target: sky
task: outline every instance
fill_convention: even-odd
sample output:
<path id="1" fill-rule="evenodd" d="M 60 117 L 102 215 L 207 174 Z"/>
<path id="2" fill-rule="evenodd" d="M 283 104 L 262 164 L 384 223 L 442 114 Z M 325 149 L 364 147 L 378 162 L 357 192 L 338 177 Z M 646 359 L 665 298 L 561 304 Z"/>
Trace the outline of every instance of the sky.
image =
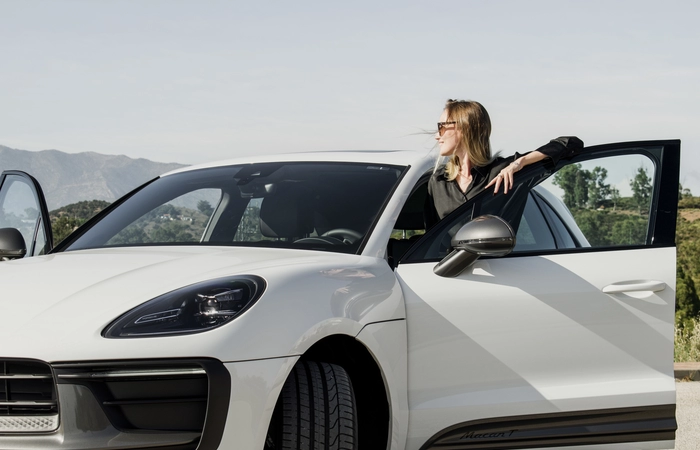
<path id="1" fill-rule="evenodd" d="M 194 164 L 246 155 L 346 149 L 363 150 L 409 149 L 424 152 L 434 151 L 433 130 L 447 98 L 479 100 L 488 110 L 493 124 L 492 147 L 505 155 L 534 149 L 560 135 L 578 135 L 587 145 L 653 139 L 682 139 L 681 183 L 700 196 L 700 34 L 698 1 L 532 0 L 338 1 L 84 0 L 0 0 L 0 145 L 31 151 L 55 149 L 70 153 L 91 151 L 168 162 Z"/>

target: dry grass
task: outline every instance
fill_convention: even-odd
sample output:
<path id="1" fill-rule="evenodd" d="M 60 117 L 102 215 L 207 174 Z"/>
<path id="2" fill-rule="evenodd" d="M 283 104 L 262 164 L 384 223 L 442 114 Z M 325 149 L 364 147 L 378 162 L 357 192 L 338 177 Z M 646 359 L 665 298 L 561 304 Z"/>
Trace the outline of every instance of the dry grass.
<path id="1" fill-rule="evenodd" d="M 679 212 L 681 217 L 691 222 L 700 219 L 700 209 L 680 209 Z"/>
<path id="2" fill-rule="evenodd" d="M 683 328 L 676 327 L 674 343 L 675 349 L 675 353 L 674 358 L 675 362 L 700 362 L 700 319 L 693 319 L 690 326 Z"/>

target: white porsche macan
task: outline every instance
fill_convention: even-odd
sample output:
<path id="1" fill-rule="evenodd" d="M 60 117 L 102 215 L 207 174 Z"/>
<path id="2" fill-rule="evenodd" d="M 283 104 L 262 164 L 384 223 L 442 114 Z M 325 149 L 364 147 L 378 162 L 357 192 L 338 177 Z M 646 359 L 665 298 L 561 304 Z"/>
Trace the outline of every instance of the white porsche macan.
<path id="1" fill-rule="evenodd" d="M 320 450 L 537 449 L 673 449 L 676 425 L 673 356 L 675 289 L 675 240 L 680 152 L 679 140 L 601 144 L 554 165 L 545 160 L 520 171 L 509 194 L 483 192 L 426 232 L 422 215 L 434 158 L 411 151 L 339 152 L 274 155 L 189 167 L 163 175 L 118 200 L 53 248 L 47 209 L 39 183 L 26 173 L 6 170 L 0 178 L 0 259 L 0 303 L 0 449 Z"/>

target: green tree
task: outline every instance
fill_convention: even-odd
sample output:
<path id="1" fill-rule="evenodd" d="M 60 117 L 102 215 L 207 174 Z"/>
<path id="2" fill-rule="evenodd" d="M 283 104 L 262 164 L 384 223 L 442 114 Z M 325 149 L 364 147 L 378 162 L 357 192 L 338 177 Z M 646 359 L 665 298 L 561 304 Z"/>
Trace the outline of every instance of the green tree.
<path id="1" fill-rule="evenodd" d="M 553 180 L 553 184 L 559 186 L 564 192 L 563 200 L 566 206 L 570 209 L 575 208 L 575 201 L 574 192 L 576 180 L 576 173 L 580 170 L 581 166 L 580 164 L 574 164 L 566 166 L 554 174 Z"/>
<path id="2" fill-rule="evenodd" d="M 169 221 L 164 224 L 156 226 L 151 233 L 151 237 L 154 242 L 164 243 L 171 242 L 191 242 L 195 241 L 194 236 L 189 231 L 188 227 L 184 223 L 175 221 Z"/>
<path id="3" fill-rule="evenodd" d="M 59 243 L 63 240 L 81 225 L 85 222 L 80 219 L 69 217 L 64 215 L 51 222 L 54 241 L 55 244 Z"/>
<path id="4" fill-rule="evenodd" d="M 649 210 L 652 187 L 651 179 L 648 174 L 646 168 L 640 166 L 637 171 L 637 173 L 634 178 L 630 183 L 633 194 L 633 199 L 637 207 L 640 214 L 647 214 Z"/>
<path id="5" fill-rule="evenodd" d="M 139 244 L 152 242 L 151 240 L 145 231 L 141 226 L 135 224 L 134 223 L 121 231 L 107 242 L 108 245 L 116 245 Z"/>
<path id="6" fill-rule="evenodd" d="M 213 213 L 213 208 L 209 202 L 205 200 L 200 200 L 197 204 L 197 209 L 202 213 L 207 216 L 209 216 Z"/>
<path id="7" fill-rule="evenodd" d="M 576 176 L 576 180 L 574 194 L 575 198 L 576 206 L 580 208 L 584 208 L 587 206 L 589 199 L 589 186 L 591 179 L 591 172 L 586 170 L 579 170 Z"/>
<path id="8" fill-rule="evenodd" d="M 617 206 L 620 200 L 621 199 L 619 190 L 615 187 L 614 186 L 610 188 L 610 194 L 611 200 L 613 204 L 613 211 L 616 211 Z"/>
<path id="9" fill-rule="evenodd" d="M 589 242 L 594 247 L 603 247 L 611 245 L 611 226 L 609 219 L 609 214 L 605 211 L 600 211 L 581 209 L 572 212 L 577 223 L 581 231 Z"/>
<path id="10" fill-rule="evenodd" d="M 679 187 L 678 198 L 679 201 L 683 199 L 690 198 L 694 197 L 693 196 L 689 188 L 684 188 L 681 183 L 679 183 Z"/>
<path id="11" fill-rule="evenodd" d="M 700 301 L 695 283 L 691 276 L 685 270 L 683 264 L 677 264 L 676 292 L 676 326 L 681 328 L 687 326 L 692 319 L 700 317 Z"/>
<path id="12" fill-rule="evenodd" d="M 67 205 L 52 211 L 49 213 L 54 239 L 54 243 L 58 244 L 76 229 L 96 214 L 110 205 L 110 203 L 102 200 L 92 200 L 90 201 L 83 201 Z"/>
<path id="13" fill-rule="evenodd" d="M 610 242 L 614 245 L 643 245 L 646 241 L 646 237 L 648 225 L 647 220 L 639 216 L 629 216 L 618 214 L 611 215 L 616 218 L 612 224 L 610 236 Z"/>
<path id="14" fill-rule="evenodd" d="M 676 325 L 681 328 L 687 325 L 693 319 L 700 319 L 700 299 L 698 293 L 698 286 L 700 286 L 700 220 L 690 221 L 679 216 L 677 223 L 676 234 L 677 255 L 676 302 Z"/>
<path id="15" fill-rule="evenodd" d="M 611 186 L 605 182 L 608 174 L 607 169 L 597 166 L 591 171 L 588 189 L 588 206 L 595 209 L 603 205 L 604 201 L 611 195 Z"/>
<path id="16" fill-rule="evenodd" d="M 565 167 L 554 174 L 553 183 L 561 188 L 564 192 L 563 202 L 571 209 L 578 208 L 584 208 L 588 202 L 588 195 L 589 183 L 591 179 L 591 172 L 582 169 L 580 164 L 573 164 Z"/>

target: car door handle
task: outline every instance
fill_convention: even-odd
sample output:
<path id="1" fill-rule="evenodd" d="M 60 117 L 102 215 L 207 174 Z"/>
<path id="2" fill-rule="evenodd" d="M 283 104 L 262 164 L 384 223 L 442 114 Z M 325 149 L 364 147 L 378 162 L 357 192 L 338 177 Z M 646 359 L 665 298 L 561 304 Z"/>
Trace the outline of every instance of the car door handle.
<path id="1" fill-rule="evenodd" d="M 605 293 L 609 294 L 629 292 L 649 291 L 656 292 L 664 290 L 666 286 L 666 283 L 661 281 L 647 280 L 634 280 L 636 281 L 631 281 L 616 283 L 606 286 L 601 290 Z"/>

